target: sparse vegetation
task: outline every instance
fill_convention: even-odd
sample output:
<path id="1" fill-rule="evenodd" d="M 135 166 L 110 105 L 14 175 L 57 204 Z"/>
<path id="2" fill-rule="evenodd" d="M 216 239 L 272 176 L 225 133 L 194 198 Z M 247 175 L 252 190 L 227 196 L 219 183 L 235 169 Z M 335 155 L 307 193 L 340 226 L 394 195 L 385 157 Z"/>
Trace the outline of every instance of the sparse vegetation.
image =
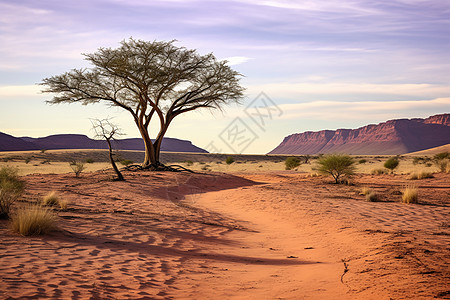
<path id="1" fill-rule="evenodd" d="M 402 203 L 418 203 L 418 190 L 415 186 L 411 185 L 410 186 L 406 186 L 401 192 L 402 192 Z"/>
<path id="2" fill-rule="evenodd" d="M 372 189 L 371 189 L 367 187 L 364 187 L 360 190 L 362 191 L 358 194 L 362 195 L 366 195 L 372 192 Z"/>
<path id="3" fill-rule="evenodd" d="M 25 159 L 25 163 L 27 164 L 32 160 L 30 159 L 32 158 L 28 157 L 26 158 Z"/>
<path id="4" fill-rule="evenodd" d="M 86 167 L 85 167 L 84 163 L 80 162 L 73 161 L 69 163 L 69 164 L 76 176 L 77 177 L 84 171 Z"/>
<path id="5" fill-rule="evenodd" d="M 93 162 L 94 164 L 94 160 L 90 158 L 88 158 L 87 160 L 86 158 L 86 163 L 92 164 Z"/>
<path id="6" fill-rule="evenodd" d="M 416 172 L 411 174 L 409 179 L 413 180 L 417 180 L 429 178 L 433 178 L 434 177 L 432 173 L 431 172 L 423 171 L 419 171 L 421 172 Z"/>
<path id="7" fill-rule="evenodd" d="M 365 164 L 367 161 L 367 159 L 361 159 L 357 162 L 360 164 Z"/>
<path id="8" fill-rule="evenodd" d="M 449 152 L 442 152 L 435 155 L 434 154 L 433 160 L 434 164 L 438 167 L 441 172 L 447 172 L 448 168 L 449 162 L 450 157 Z"/>
<path id="9" fill-rule="evenodd" d="M 134 163 L 133 162 L 132 160 L 121 160 L 120 163 L 125 166 L 127 166 Z"/>
<path id="10" fill-rule="evenodd" d="M 399 163 L 399 161 L 397 157 L 391 157 L 393 158 L 389 158 L 384 164 L 384 166 L 385 168 L 390 170 L 392 174 L 394 172 L 394 168 L 395 169 L 398 167 Z"/>
<path id="11" fill-rule="evenodd" d="M 61 202 L 59 195 L 55 192 L 54 191 L 49 193 L 42 198 L 42 204 L 45 206 L 49 206 L 53 207 L 56 206 L 60 206 L 60 202 Z"/>
<path id="12" fill-rule="evenodd" d="M 25 187 L 25 183 L 19 178 L 18 173 L 18 169 L 6 166 L 0 169 L 0 218 L 10 218 L 10 209 L 12 205 L 20 196 L 23 192 Z"/>
<path id="13" fill-rule="evenodd" d="M 348 177 L 354 174 L 355 169 L 354 162 L 353 158 L 348 155 L 338 154 L 331 154 L 329 155 L 325 155 L 319 158 L 318 161 L 319 166 L 318 171 L 321 173 L 330 175 L 334 178 L 336 183 L 342 182 L 342 177 Z"/>
<path id="14" fill-rule="evenodd" d="M 291 157 L 286 158 L 285 163 L 285 169 L 287 170 L 291 170 L 300 166 L 301 162 L 299 158 L 293 156 Z"/>
<path id="15" fill-rule="evenodd" d="M 379 197 L 377 193 L 373 191 L 372 191 L 364 196 L 366 196 L 366 201 L 371 202 L 375 202 L 379 201 Z"/>
<path id="16" fill-rule="evenodd" d="M 55 214 L 48 208 L 36 205 L 30 205 L 23 207 L 19 208 L 12 217 L 12 230 L 25 236 L 45 234 L 55 229 L 56 229 L 56 222 L 57 218 Z"/>
<path id="17" fill-rule="evenodd" d="M 48 150 L 44 149 L 41 149 L 40 152 L 42 153 L 44 153 Z"/>
<path id="18" fill-rule="evenodd" d="M 386 169 L 380 168 L 376 169 L 373 169 L 371 172 L 372 175 L 378 175 L 387 174 L 387 173 Z"/>
<path id="19" fill-rule="evenodd" d="M 187 166 L 192 166 L 193 165 L 193 161 L 189 160 L 187 160 L 186 163 Z"/>
<path id="20" fill-rule="evenodd" d="M 231 164 L 236 161 L 234 159 L 232 156 L 228 156 L 226 159 L 226 164 L 230 165 Z"/>

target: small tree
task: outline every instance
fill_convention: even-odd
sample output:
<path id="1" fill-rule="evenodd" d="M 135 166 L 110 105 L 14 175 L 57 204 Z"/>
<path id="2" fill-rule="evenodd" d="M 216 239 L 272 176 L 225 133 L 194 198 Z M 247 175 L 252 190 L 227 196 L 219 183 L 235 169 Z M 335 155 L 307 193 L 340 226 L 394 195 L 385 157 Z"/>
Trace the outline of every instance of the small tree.
<path id="1" fill-rule="evenodd" d="M 329 174 L 334 178 L 336 183 L 340 183 L 343 176 L 349 176 L 353 175 L 355 170 L 353 158 L 348 155 L 338 154 L 331 154 L 329 155 L 325 155 L 319 158 L 318 162 L 319 166 L 318 171 L 324 174 Z"/>
<path id="2" fill-rule="evenodd" d="M 384 167 L 388 169 L 393 173 L 395 168 L 397 168 L 399 164 L 399 161 L 397 157 L 391 157 L 393 158 L 389 158 L 384 164 Z"/>
<path id="3" fill-rule="evenodd" d="M 118 168 L 114 160 L 113 155 L 113 150 L 112 146 L 111 141 L 114 140 L 116 135 L 121 135 L 118 127 L 110 122 L 108 119 L 101 120 L 97 119 L 91 121 L 94 130 L 96 134 L 95 137 L 97 138 L 101 138 L 105 139 L 108 145 L 110 162 L 114 170 L 117 175 L 117 181 L 123 181 L 125 180 L 122 174 Z"/>
<path id="4" fill-rule="evenodd" d="M 299 158 L 297 157 L 287 157 L 285 161 L 285 168 L 286 170 L 290 170 L 295 168 L 299 166 L 300 166 L 301 162 Z"/>
<path id="5" fill-rule="evenodd" d="M 81 162 L 73 161 L 69 163 L 69 164 L 71 168 L 75 174 L 76 177 L 78 178 L 80 175 L 85 169 L 86 168 L 83 162 Z"/>

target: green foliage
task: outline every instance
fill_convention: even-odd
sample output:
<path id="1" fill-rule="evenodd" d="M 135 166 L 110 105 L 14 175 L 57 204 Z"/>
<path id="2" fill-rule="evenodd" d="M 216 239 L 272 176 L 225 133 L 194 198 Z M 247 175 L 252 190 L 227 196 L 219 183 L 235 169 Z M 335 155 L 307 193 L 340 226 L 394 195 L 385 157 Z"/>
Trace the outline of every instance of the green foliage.
<path id="1" fill-rule="evenodd" d="M 193 161 L 189 160 L 186 161 L 187 166 L 192 166 L 193 165 Z"/>
<path id="2" fill-rule="evenodd" d="M 399 161 L 397 157 L 391 157 L 393 158 L 389 158 L 384 164 L 384 167 L 390 170 L 391 170 L 392 173 L 396 167 L 397 168 L 399 164 Z"/>
<path id="3" fill-rule="evenodd" d="M 57 217 L 50 209 L 35 205 L 19 208 L 16 212 L 12 217 L 12 227 L 13 231 L 17 232 L 25 236 L 35 235 L 39 235 L 47 233 L 52 230 L 56 229 L 56 223 Z"/>
<path id="4" fill-rule="evenodd" d="M 73 161 L 69 163 L 69 164 L 74 173 L 75 173 L 76 177 L 80 177 L 79 176 L 85 169 L 84 163 L 80 162 Z"/>
<path id="5" fill-rule="evenodd" d="M 236 161 L 234 159 L 232 156 L 228 156 L 226 159 L 226 164 L 230 165 L 231 164 Z"/>
<path id="6" fill-rule="evenodd" d="M 0 218 L 10 218 L 10 209 L 13 203 L 20 197 L 23 192 L 25 187 L 25 183 L 19 178 L 17 169 L 12 167 L 5 166 L 0 169 Z"/>
<path id="7" fill-rule="evenodd" d="M 120 163 L 125 166 L 127 166 L 133 163 L 133 161 L 131 160 L 121 160 Z"/>
<path id="8" fill-rule="evenodd" d="M 94 161 L 92 158 L 88 158 L 87 160 L 86 158 L 86 163 L 87 163 L 91 164 L 95 162 Z"/>
<path id="9" fill-rule="evenodd" d="M 32 160 L 30 159 L 32 158 L 28 157 L 26 158 L 25 159 L 25 163 L 27 164 Z"/>
<path id="10" fill-rule="evenodd" d="M 367 159 L 361 159 L 357 162 L 360 164 L 365 164 L 367 161 Z"/>
<path id="11" fill-rule="evenodd" d="M 300 166 L 301 162 L 299 158 L 297 157 L 287 157 L 285 161 L 285 169 L 287 170 L 291 170 L 299 166 Z"/>
<path id="12" fill-rule="evenodd" d="M 449 152 L 445 151 L 447 152 L 442 152 L 435 155 L 434 155 L 433 159 L 436 160 L 436 161 L 445 159 L 450 158 L 450 156 Z"/>
<path id="13" fill-rule="evenodd" d="M 353 158 L 348 155 L 338 154 L 332 154 L 328 155 L 325 155 L 319 158 L 318 161 L 319 166 L 318 171 L 321 173 L 330 175 L 334 178 L 336 183 L 340 183 L 342 181 L 342 177 L 347 176 L 347 177 L 353 175 L 355 170 Z"/>

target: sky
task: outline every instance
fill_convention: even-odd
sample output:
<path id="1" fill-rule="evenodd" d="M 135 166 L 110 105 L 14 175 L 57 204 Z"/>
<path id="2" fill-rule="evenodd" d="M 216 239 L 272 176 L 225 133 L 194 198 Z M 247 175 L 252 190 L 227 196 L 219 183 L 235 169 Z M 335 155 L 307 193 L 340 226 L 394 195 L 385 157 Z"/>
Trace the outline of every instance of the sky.
<path id="1" fill-rule="evenodd" d="M 0 0 L 0 131 L 15 136 L 41 137 L 54 134 L 71 133 L 94 135 L 90 119 L 109 118 L 122 129 L 125 138 L 140 136 L 129 113 L 100 104 L 90 105 L 68 104 L 50 105 L 45 103 L 52 95 L 40 93 L 42 79 L 63 73 L 74 68 L 89 68 L 81 53 L 92 53 L 101 47 L 117 48 L 120 42 L 131 37 L 148 41 L 162 41 L 177 40 L 175 45 L 197 50 L 201 54 L 213 53 L 219 60 L 226 60 L 233 69 L 244 75 L 240 82 L 246 89 L 243 104 L 226 106 L 223 111 L 196 111 L 180 116 L 173 121 L 166 136 L 192 141 L 196 145 L 212 152 L 231 153 L 266 153 L 274 148 L 289 134 L 327 129 L 354 128 L 398 118 L 420 118 L 450 112 L 450 0 L 297 0 L 236 0 L 232 1 L 180 0 L 157 1 L 143 0 L 28 0 Z"/>

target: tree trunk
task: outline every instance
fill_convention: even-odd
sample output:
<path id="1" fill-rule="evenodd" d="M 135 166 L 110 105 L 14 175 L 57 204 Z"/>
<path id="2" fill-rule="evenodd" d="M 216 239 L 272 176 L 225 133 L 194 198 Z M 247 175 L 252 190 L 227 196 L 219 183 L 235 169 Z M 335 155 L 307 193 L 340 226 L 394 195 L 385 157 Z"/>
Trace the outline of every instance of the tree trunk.
<path id="1" fill-rule="evenodd" d="M 143 168 L 148 168 L 153 166 L 157 166 L 159 163 L 159 161 L 156 156 L 155 149 L 155 148 L 149 136 L 148 131 L 146 128 L 142 128 L 138 123 L 139 130 L 144 142 L 145 149 L 144 153 L 145 153 L 144 161 L 142 165 Z"/>
<path id="2" fill-rule="evenodd" d="M 115 162 L 113 157 L 113 153 L 110 139 L 107 138 L 106 140 L 108 144 L 109 150 L 109 155 L 110 161 L 114 170 L 118 177 L 117 180 L 120 181 L 124 181 L 124 178 L 117 166 Z"/>

